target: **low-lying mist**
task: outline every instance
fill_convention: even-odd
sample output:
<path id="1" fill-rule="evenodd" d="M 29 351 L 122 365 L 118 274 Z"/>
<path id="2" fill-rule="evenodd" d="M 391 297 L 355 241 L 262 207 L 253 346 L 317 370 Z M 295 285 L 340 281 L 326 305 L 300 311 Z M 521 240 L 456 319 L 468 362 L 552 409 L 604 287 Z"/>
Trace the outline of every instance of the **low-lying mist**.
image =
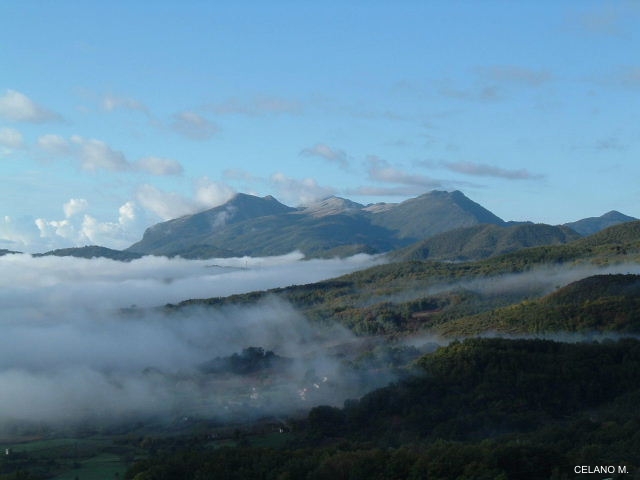
<path id="1" fill-rule="evenodd" d="M 0 329 L 0 428 L 14 431 L 22 426 L 45 425 L 49 427 L 120 424 L 139 419 L 171 419 L 194 415 L 201 418 L 237 419 L 288 413 L 322 403 L 340 404 L 345 398 L 359 395 L 388 381 L 388 377 L 345 369 L 344 362 L 326 351 L 337 345 L 359 342 L 346 330 L 338 325 L 315 327 L 287 303 L 272 297 L 250 306 L 229 306 L 218 309 L 194 307 L 169 315 L 161 309 L 143 308 L 122 312 L 123 306 L 151 307 L 193 298 L 220 296 L 289 285 L 314 282 L 371 266 L 380 260 L 363 254 L 343 260 L 304 260 L 296 253 L 284 256 L 268 258 L 221 259 L 201 261 L 147 257 L 127 263 L 109 260 L 9 255 L 0 258 Z M 231 372 L 205 373 L 200 366 L 213 359 L 235 355 L 249 347 L 259 347 L 286 360 L 277 367 L 241 375 Z"/>
<path id="2" fill-rule="evenodd" d="M 454 281 L 435 282 L 426 287 L 415 288 L 410 286 L 401 292 L 390 295 L 373 296 L 366 299 L 361 305 L 368 305 L 380 302 L 407 302 L 423 297 L 461 290 L 466 290 L 486 296 L 507 296 L 515 302 L 519 299 L 536 298 L 549 294 L 564 286 L 591 276 L 611 274 L 633 274 L 640 275 L 640 264 L 626 262 L 624 263 L 598 266 L 581 264 L 577 265 L 540 265 L 528 271 L 485 276 Z"/>

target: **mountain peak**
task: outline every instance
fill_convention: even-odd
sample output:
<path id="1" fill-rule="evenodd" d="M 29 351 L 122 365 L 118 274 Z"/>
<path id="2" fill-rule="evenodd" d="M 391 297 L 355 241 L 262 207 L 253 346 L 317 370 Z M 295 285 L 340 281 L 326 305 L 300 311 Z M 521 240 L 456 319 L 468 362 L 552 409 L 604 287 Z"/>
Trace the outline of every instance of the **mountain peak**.
<path id="1" fill-rule="evenodd" d="M 563 224 L 584 236 L 593 234 L 612 226 L 637 220 L 636 218 L 625 215 L 615 210 L 612 210 L 598 217 L 589 217 L 573 222 Z"/>
<path id="2" fill-rule="evenodd" d="M 503 225 L 504 221 L 480 205 L 471 200 L 458 190 L 451 192 L 440 190 L 434 190 L 413 198 L 409 199 L 392 207 L 374 211 L 369 210 L 373 215 L 373 223 L 397 231 L 400 238 L 418 240 L 449 230 L 462 227 L 468 227 L 482 223 Z"/>
<path id="3" fill-rule="evenodd" d="M 319 217 L 338 214 L 348 211 L 360 210 L 364 207 L 363 205 L 341 197 L 331 196 L 312 203 L 302 208 L 301 213 L 309 214 L 315 217 Z"/>
<path id="4" fill-rule="evenodd" d="M 615 210 L 610 210 L 612 211 L 607 212 L 599 217 L 599 218 L 603 219 L 612 220 L 623 222 L 632 221 L 637 220 L 633 217 L 631 217 L 624 214 L 620 212 Z"/>

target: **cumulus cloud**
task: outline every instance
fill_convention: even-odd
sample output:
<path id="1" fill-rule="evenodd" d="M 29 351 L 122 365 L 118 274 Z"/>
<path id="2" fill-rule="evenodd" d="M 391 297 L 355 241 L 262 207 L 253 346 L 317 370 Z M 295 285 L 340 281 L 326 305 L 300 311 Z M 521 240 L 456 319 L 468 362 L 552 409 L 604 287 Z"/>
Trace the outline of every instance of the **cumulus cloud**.
<path id="1" fill-rule="evenodd" d="M 127 227 L 136 220 L 134 202 L 127 202 L 118 209 L 119 216 L 117 222 L 101 222 L 90 215 L 84 214 L 81 226 L 81 233 L 82 237 L 86 238 L 90 244 L 97 245 L 109 245 L 113 248 L 124 248 L 130 245 L 134 239 L 131 234 L 127 231 Z"/>
<path id="2" fill-rule="evenodd" d="M 132 201 L 128 201 L 119 208 L 119 216 L 118 221 L 121 225 L 125 225 L 132 222 L 136 219 L 135 209 L 135 205 Z"/>
<path id="3" fill-rule="evenodd" d="M 197 141 L 208 140 L 217 134 L 219 129 L 216 125 L 197 113 L 190 111 L 184 111 L 173 115 L 173 120 L 170 126 L 172 130 L 181 135 L 192 140 L 199 140 Z"/>
<path id="4" fill-rule="evenodd" d="M 300 155 L 310 157 L 318 157 L 327 160 L 328 162 L 337 164 L 342 168 L 348 168 L 347 154 L 343 151 L 338 149 L 335 149 L 323 143 L 319 143 L 312 147 L 303 149 L 300 153 Z"/>
<path id="5" fill-rule="evenodd" d="M 89 205 L 86 199 L 80 199 L 72 198 L 63 205 L 63 210 L 66 218 L 69 218 L 88 209 Z"/>
<path id="6" fill-rule="evenodd" d="M 23 242 L 29 251 L 42 251 L 73 246 L 98 245 L 119 249 L 126 248 L 139 238 L 143 228 L 136 213 L 137 208 L 134 202 L 128 201 L 119 207 L 117 220 L 111 221 L 105 221 L 99 220 L 89 213 L 89 203 L 86 199 L 72 198 L 62 205 L 65 218 L 57 220 L 38 218 L 34 221 L 37 231 L 38 241 L 31 239 Z"/>
<path id="7" fill-rule="evenodd" d="M 152 212 L 163 220 L 167 220 L 180 217 L 195 212 L 197 208 L 195 202 L 175 192 L 166 192 L 148 184 L 144 184 L 137 189 L 136 198 L 142 207 Z"/>
<path id="8" fill-rule="evenodd" d="M 196 180 L 195 187 L 195 200 L 199 208 L 212 208 L 220 205 L 231 199 L 236 193 L 231 187 L 221 182 L 212 181 L 207 177 L 203 177 Z"/>
<path id="9" fill-rule="evenodd" d="M 376 264 L 376 258 L 361 255 L 344 260 L 312 260 L 304 263 L 299 253 L 277 257 L 221 259 L 201 261 L 147 257 L 124 264 L 110 260 L 12 255 L 0 257 L 0 305 L 5 313 L 0 322 L 0 431 L 5 427 L 29 428 L 30 423 L 58 427 L 118 423 L 162 416 L 170 421 L 191 414 L 213 418 L 222 416 L 274 414 L 324 403 L 337 403 L 363 393 L 364 384 L 340 369 L 340 363 L 322 353 L 323 345 L 357 341 L 351 334 L 337 326 L 317 328 L 285 302 L 268 298 L 255 305 L 203 309 L 191 308 L 172 314 L 155 309 L 140 309 L 129 314 L 119 310 L 135 304 L 144 308 L 191 298 L 226 295 L 321 280 Z M 223 378 L 202 374 L 198 366 L 217 357 L 230 355 L 250 346 L 258 346 L 294 360 L 274 382 L 261 383 L 227 374 Z M 314 388 L 309 371 L 324 379 Z M 301 395 L 305 386 L 314 391 Z M 387 379 L 377 373 L 378 383 Z"/>
<path id="10" fill-rule="evenodd" d="M 146 157 L 139 160 L 135 163 L 135 168 L 138 170 L 160 176 L 163 175 L 179 175 L 183 173 L 183 167 L 178 161 L 171 159 L 152 156 Z"/>
<path id="11" fill-rule="evenodd" d="M 511 169 L 506 169 L 487 164 L 471 162 L 442 162 L 442 166 L 451 171 L 468 175 L 477 176 L 493 177 L 511 180 L 528 180 L 545 178 L 540 174 L 534 174 L 525 169 L 519 169 L 515 170 Z"/>
<path id="12" fill-rule="evenodd" d="M 136 198 L 142 207 L 164 220 L 176 218 L 220 205 L 232 198 L 235 193 L 233 189 L 224 183 L 212 181 L 206 177 L 201 177 L 195 181 L 193 197 L 188 197 L 175 192 L 167 192 L 148 184 L 141 185 L 136 192 Z"/>
<path id="13" fill-rule="evenodd" d="M 58 114 L 37 104 L 27 96 L 20 92 L 14 90 L 8 89 L 4 95 L 0 96 L 0 116 L 8 120 L 13 121 L 36 123 L 42 123 L 50 121 L 60 120 L 61 118 Z"/>
<path id="14" fill-rule="evenodd" d="M 49 220 L 42 218 L 36 218 L 35 223 L 40 232 L 40 237 L 44 239 L 48 239 L 52 240 L 52 244 L 56 245 L 56 240 L 60 241 L 62 239 L 75 245 L 86 243 L 87 239 L 69 219 L 57 220 Z M 63 245 L 68 247 L 68 244 Z"/>
<path id="15" fill-rule="evenodd" d="M 320 186 L 314 178 L 295 179 L 288 177 L 283 172 L 276 172 L 270 178 L 270 182 L 277 191 L 279 198 L 283 198 L 285 202 L 289 202 L 302 205 L 311 203 L 315 201 L 336 194 L 335 188 Z"/>
<path id="16" fill-rule="evenodd" d="M 4 127 L 6 128 L 0 128 L 0 146 L 5 147 L 9 149 L 20 149 L 25 147 L 23 135 L 18 130 L 11 128 Z"/>

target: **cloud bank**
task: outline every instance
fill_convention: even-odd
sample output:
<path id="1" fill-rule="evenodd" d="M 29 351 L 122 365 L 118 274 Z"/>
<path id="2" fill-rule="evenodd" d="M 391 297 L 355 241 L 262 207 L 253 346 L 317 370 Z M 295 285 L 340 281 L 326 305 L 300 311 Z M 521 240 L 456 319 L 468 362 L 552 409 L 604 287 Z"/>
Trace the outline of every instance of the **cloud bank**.
<path id="1" fill-rule="evenodd" d="M 0 257 L 0 304 L 2 308 L 0 346 L 0 430 L 28 431 L 31 425 L 67 426 L 119 424 L 135 418 L 163 418 L 168 421 L 188 415 L 211 418 L 285 413 L 320 401 L 334 403 L 359 393 L 362 381 L 342 374 L 340 363 L 322 353 L 326 345 L 354 341 L 350 334 L 339 326 L 316 328 L 289 305 L 271 297 L 257 304 L 219 308 L 188 308 L 172 313 L 153 307 L 190 298 L 220 296 L 298 283 L 308 283 L 373 265 L 377 260 L 364 254 L 344 260 L 303 260 L 299 253 L 277 257 L 220 259 L 203 261 L 147 257 L 124 264 L 110 260 L 10 255 Z M 198 369 L 205 361 L 234 354 L 250 346 L 258 346 L 291 360 L 285 372 L 274 372 L 268 382 L 236 375 L 206 375 Z M 140 308 L 127 309 L 134 304 Z"/>

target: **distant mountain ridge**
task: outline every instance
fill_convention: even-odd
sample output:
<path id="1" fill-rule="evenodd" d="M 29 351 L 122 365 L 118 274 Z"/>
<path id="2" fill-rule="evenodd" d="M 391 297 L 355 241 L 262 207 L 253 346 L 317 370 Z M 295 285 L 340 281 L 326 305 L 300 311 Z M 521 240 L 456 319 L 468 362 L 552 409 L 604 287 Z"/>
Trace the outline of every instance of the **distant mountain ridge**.
<path id="1" fill-rule="evenodd" d="M 142 255 L 130 252 L 122 251 L 100 246 L 92 245 L 90 246 L 76 247 L 52 250 L 44 253 L 34 254 L 34 257 L 56 256 L 63 257 L 70 256 L 89 259 L 94 258 L 107 258 L 115 260 L 128 262 L 142 257 Z"/>
<path id="2" fill-rule="evenodd" d="M 564 226 L 568 227 L 580 234 L 584 236 L 593 234 L 612 226 L 619 224 L 637 220 L 637 218 L 631 217 L 614 210 L 615 211 L 610 211 L 598 217 L 590 217 L 573 222 L 565 223 Z"/>
<path id="3" fill-rule="evenodd" d="M 218 256 L 243 255 L 279 255 L 298 249 L 308 256 L 322 256 L 345 255 L 360 252 L 378 253 L 391 250 L 448 230 L 485 223 L 504 225 L 504 221 L 460 192 L 433 191 L 397 204 L 386 204 L 367 207 L 343 198 L 331 197 L 304 207 L 295 208 L 286 206 L 270 196 L 262 198 L 240 193 L 223 205 L 195 214 L 157 224 L 146 230 L 141 240 L 126 250 L 133 253 L 163 255 L 189 255 L 195 247 L 202 248 L 206 246 L 218 251 Z"/>

